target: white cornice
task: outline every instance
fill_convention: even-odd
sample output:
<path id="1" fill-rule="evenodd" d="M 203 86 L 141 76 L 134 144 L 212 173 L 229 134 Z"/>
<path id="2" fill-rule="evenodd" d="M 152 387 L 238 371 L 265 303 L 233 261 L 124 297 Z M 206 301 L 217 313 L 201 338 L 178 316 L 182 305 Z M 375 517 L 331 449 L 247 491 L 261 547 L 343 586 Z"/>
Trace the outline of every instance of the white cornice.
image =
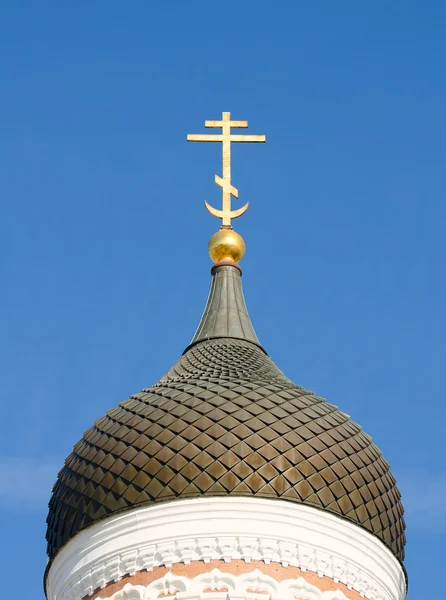
<path id="1" fill-rule="evenodd" d="M 219 559 L 228 562 L 234 559 L 274 562 L 298 567 L 304 572 L 308 570 L 342 583 L 358 592 L 369 600 L 403 600 L 405 596 L 405 577 L 399 562 L 380 540 L 363 529 L 329 513 L 303 505 L 279 500 L 235 497 L 221 498 L 203 497 L 148 506 L 111 516 L 79 532 L 63 546 L 54 559 L 47 577 L 47 594 L 49 600 L 78 600 L 111 582 L 141 570 L 163 565 L 168 567 L 175 563 Z"/>
<path id="2" fill-rule="evenodd" d="M 163 577 L 152 582 L 147 586 L 127 584 L 110 597 L 100 596 L 99 600 L 156 600 L 162 596 L 163 600 L 293 600 L 297 598 L 304 600 L 349 600 L 341 590 L 322 591 L 308 582 L 302 577 L 295 579 L 289 579 L 279 582 L 257 569 L 243 575 L 232 575 L 215 569 L 192 578 L 177 576 L 169 572 Z"/>

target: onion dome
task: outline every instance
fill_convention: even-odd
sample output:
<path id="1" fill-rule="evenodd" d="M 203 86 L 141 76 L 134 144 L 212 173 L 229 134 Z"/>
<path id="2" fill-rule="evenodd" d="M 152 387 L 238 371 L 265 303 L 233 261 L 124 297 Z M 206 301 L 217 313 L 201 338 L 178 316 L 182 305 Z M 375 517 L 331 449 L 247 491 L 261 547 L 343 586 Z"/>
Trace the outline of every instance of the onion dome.
<path id="1" fill-rule="evenodd" d="M 206 127 L 223 129 L 221 135 L 190 134 L 189 141 L 222 142 L 223 177 L 215 176 L 215 183 L 222 188 L 222 211 L 205 204 L 208 211 L 222 220 L 222 227 L 210 240 L 208 250 L 213 261 L 211 289 L 203 315 L 193 340 L 173 367 L 155 384 L 121 403 L 96 422 L 76 445 L 58 476 L 49 505 L 47 540 L 50 560 L 77 533 L 108 517 L 141 507 L 196 498 L 248 497 L 254 499 L 277 499 L 326 511 L 373 534 L 401 561 L 404 557 L 405 529 L 400 495 L 388 465 L 371 439 L 350 417 L 331 404 L 289 380 L 272 361 L 258 340 L 247 311 L 242 289 L 240 261 L 245 251 L 244 241 L 232 228 L 231 221 L 244 213 L 249 205 L 232 211 L 230 198 L 238 196 L 238 190 L 232 185 L 230 166 L 230 142 L 265 142 L 265 136 L 231 135 L 231 128 L 247 128 L 247 121 L 232 121 L 229 113 L 222 113 L 222 121 L 205 121 Z"/>
<path id="2" fill-rule="evenodd" d="M 380 538 L 399 560 L 403 559 L 405 541 L 403 511 L 395 481 L 380 451 L 358 425 L 336 407 L 291 381 L 277 368 L 258 341 L 247 311 L 242 289 L 240 268 L 228 254 L 225 261 L 214 264 L 210 294 L 195 337 L 177 362 L 156 384 L 130 397 L 97 421 L 76 445 L 59 474 L 49 506 L 47 537 L 50 559 L 76 533 L 105 517 L 143 505 L 206 496 L 243 496 L 284 500 L 316 507 L 354 523 Z"/>

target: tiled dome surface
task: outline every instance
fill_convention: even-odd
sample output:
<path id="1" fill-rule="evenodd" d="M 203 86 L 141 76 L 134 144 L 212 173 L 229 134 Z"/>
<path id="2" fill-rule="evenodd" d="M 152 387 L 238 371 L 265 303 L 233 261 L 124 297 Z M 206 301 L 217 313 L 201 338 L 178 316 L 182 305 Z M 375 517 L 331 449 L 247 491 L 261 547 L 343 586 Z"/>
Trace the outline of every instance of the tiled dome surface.
<path id="1" fill-rule="evenodd" d="M 50 558 L 74 534 L 100 518 L 139 505 L 205 495 L 212 496 L 238 495 L 279 499 L 302 503 L 326 510 L 352 521 L 378 536 L 399 559 L 403 559 L 405 542 L 403 512 L 399 493 L 388 465 L 378 449 L 356 423 L 332 405 L 288 380 L 255 343 L 238 339 L 222 338 L 195 343 L 156 385 L 135 395 L 109 412 L 84 434 L 59 474 L 50 504 L 47 537 Z"/>

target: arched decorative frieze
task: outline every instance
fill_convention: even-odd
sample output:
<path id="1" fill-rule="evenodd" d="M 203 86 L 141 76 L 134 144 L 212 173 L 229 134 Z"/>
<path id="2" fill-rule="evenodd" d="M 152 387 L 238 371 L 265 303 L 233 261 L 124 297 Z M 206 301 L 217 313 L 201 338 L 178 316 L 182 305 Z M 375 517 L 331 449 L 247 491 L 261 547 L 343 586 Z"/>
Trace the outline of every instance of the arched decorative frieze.
<path id="1" fill-rule="evenodd" d="M 235 497 L 223 498 L 210 497 L 172 502 L 134 509 L 103 520 L 80 532 L 61 549 L 54 559 L 47 577 L 47 596 L 53 600 L 79 600 L 126 576 L 131 576 L 140 571 L 152 571 L 155 567 L 200 561 L 206 564 L 213 560 L 233 561 L 241 560 L 248 564 L 254 560 L 296 567 L 303 573 L 310 571 L 356 591 L 369 600 L 404 600 L 406 591 L 404 572 L 399 562 L 380 540 L 363 529 L 332 514 L 303 505 L 274 500 Z"/>
<path id="2" fill-rule="evenodd" d="M 162 600 L 229 600 L 233 599 L 244 600 L 348 600 L 344 593 L 339 590 L 322 591 L 301 577 L 297 579 L 290 579 L 279 582 L 257 569 L 249 573 L 238 575 L 223 573 L 217 568 L 207 573 L 201 574 L 193 578 L 176 576 L 169 572 L 163 577 L 154 581 L 147 586 L 127 584 L 111 596 L 101 595 L 97 600 Z"/>

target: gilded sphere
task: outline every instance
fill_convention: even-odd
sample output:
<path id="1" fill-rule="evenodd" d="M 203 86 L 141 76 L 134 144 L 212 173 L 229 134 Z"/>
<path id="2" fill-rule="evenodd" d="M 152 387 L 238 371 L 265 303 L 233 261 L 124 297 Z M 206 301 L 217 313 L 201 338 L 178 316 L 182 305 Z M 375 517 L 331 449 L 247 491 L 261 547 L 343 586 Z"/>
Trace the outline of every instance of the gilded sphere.
<path id="1" fill-rule="evenodd" d="M 237 263 L 241 260 L 245 253 L 246 247 L 242 237 L 232 229 L 221 229 L 212 236 L 209 242 L 208 247 L 209 254 L 212 260 L 216 263 L 225 260 L 229 260 Z"/>

